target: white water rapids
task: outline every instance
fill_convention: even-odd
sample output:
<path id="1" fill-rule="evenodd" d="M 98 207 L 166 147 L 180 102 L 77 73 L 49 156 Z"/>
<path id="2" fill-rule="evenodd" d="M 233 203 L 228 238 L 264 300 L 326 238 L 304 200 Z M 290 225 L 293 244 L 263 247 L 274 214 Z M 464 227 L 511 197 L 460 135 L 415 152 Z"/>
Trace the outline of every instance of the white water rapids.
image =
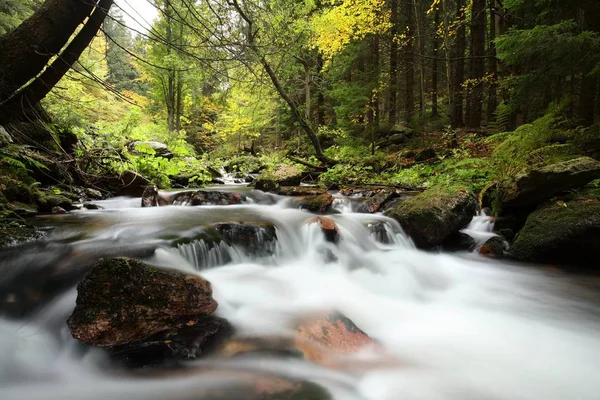
<path id="1" fill-rule="evenodd" d="M 77 254 L 113 247 L 156 242 L 158 247 L 148 262 L 200 274 L 212 283 L 218 314 L 229 321 L 241 332 L 258 337 L 289 336 L 297 320 L 333 310 L 341 312 L 382 346 L 365 349 L 331 369 L 295 358 L 278 357 L 223 360 L 204 359 L 189 362 L 190 369 L 216 365 L 223 371 L 266 371 L 289 377 L 312 381 L 328 389 L 335 399 L 396 400 L 482 400 L 599 400 L 600 384 L 596 376 L 600 368 L 600 303 L 593 289 L 580 283 L 586 280 L 534 268 L 491 261 L 474 254 L 437 254 L 416 250 L 395 222 L 380 215 L 345 213 L 330 216 L 339 227 L 341 241 L 336 245 L 327 242 L 316 224 L 305 224 L 313 215 L 299 210 L 285 208 L 285 203 L 263 205 L 138 208 L 131 202 L 115 200 L 103 203 L 107 209 L 53 218 L 56 227 L 47 240 L 58 244 L 68 241 L 78 248 Z M 20 319 L 0 319 L 0 400 L 35 399 L 202 399 L 207 389 L 232 385 L 236 374 L 191 373 L 140 377 L 116 368 L 100 349 L 84 349 L 70 335 L 64 322 L 74 307 L 76 292 L 73 286 L 33 315 Z M 202 225 L 221 221 L 268 222 L 275 224 L 278 239 L 269 255 L 251 256 L 229 246 L 214 250 L 188 244 L 175 247 L 165 244 L 168 237 L 193 237 Z M 390 244 L 381 244 L 369 230 L 369 225 L 383 221 Z M 34 270 L 39 260 L 34 259 L 17 268 Z M 0 259 L 0 267 L 9 268 L 8 261 Z"/>

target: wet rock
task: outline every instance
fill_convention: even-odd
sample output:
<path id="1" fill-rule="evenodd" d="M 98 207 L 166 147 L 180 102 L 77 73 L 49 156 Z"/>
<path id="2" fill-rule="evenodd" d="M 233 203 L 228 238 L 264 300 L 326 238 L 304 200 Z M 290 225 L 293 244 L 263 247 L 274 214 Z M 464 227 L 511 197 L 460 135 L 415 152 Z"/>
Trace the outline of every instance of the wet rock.
<path id="1" fill-rule="evenodd" d="M 142 195 L 145 188 L 151 184 L 149 180 L 137 172 L 128 170 L 123 172 L 120 176 L 109 180 L 108 186 L 114 187 L 117 195 L 126 196 L 138 197 Z"/>
<path id="2" fill-rule="evenodd" d="M 384 222 L 382 221 L 375 221 L 368 224 L 367 227 L 374 239 L 378 242 L 385 244 L 390 244 L 391 242 L 389 235 Z"/>
<path id="3" fill-rule="evenodd" d="M 566 190 L 583 186 L 593 180 L 600 178 L 600 162 L 588 157 L 581 157 L 579 158 L 528 171 L 517 176 L 512 182 L 504 184 L 501 190 L 501 200 L 505 209 L 524 207 L 530 207 L 541 203 L 559 193 Z"/>
<path id="4" fill-rule="evenodd" d="M 340 313 L 334 312 L 322 318 L 315 319 L 301 323 L 298 327 L 299 338 L 308 341 L 309 344 L 315 344 L 320 347 L 307 346 L 305 342 L 301 341 L 297 341 L 298 348 L 304 355 L 305 359 L 316 362 L 327 362 L 325 358 L 329 355 L 323 352 L 319 347 L 327 349 L 338 354 L 349 354 L 354 353 L 369 345 L 374 345 L 375 341 L 369 337 L 366 333 L 361 330 L 349 319 Z"/>
<path id="5" fill-rule="evenodd" d="M 59 206 L 54 206 L 52 209 L 52 214 L 65 214 L 68 212 L 65 209 Z"/>
<path id="6" fill-rule="evenodd" d="M 167 145 L 163 143 L 156 141 L 135 141 L 128 144 L 128 148 L 132 153 L 137 154 L 148 154 L 148 149 L 152 152 L 155 157 L 161 157 L 169 159 L 173 158 L 173 153 L 169 150 Z"/>
<path id="7" fill-rule="evenodd" d="M 36 202 L 39 212 L 44 213 L 59 213 L 53 211 L 55 210 L 59 211 L 58 208 L 61 208 L 65 210 L 71 210 L 74 208 L 71 204 L 79 199 L 75 194 L 61 190 L 55 187 L 48 187 L 50 188 L 39 189 L 36 193 Z"/>
<path id="8" fill-rule="evenodd" d="M 82 207 L 88 210 L 96 210 L 104 208 L 96 204 L 92 203 L 84 203 Z"/>
<path id="9" fill-rule="evenodd" d="M 155 186 L 149 186 L 143 191 L 141 207 L 152 207 L 170 205 L 195 206 L 204 205 L 233 205 L 242 203 L 247 199 L 244 194 L 235 192 L 211 191 L 202 190 L 192 191 L 175 192 L 171 193 L 167 192 L 159 192 Z"/>
<path id="10" fill-rule="evenodd" d="M 382 206 L 387 202 L 393 198 L 397 196 L 396 191 L 391 189 L 381 189 L 358 206 L 357 212 L 364 213 L 373 213 L 379 211 Z"/>
<path id="11" fill-rule="evenodd" d="M 233 222 L 228 223 L 223 223 L 215 224 L 214 227 L 221 236 L 222 240 L 232 246 L 238 246 L 249 250 L 258 251 L 265 246 L 266 242 L 274 242 L 277 238 L 275 226 L 270 223 L 258 223 L 252 224 Z"/>
<path id="12" fill-rule="evenodd" d="M 427 148 L 420 151 L 414 156 L 416 162 L 422 162 L 430 160 L 437 157 L 435 150 L 431 148 Z"/>
<path id="13" fill-rule="evenodd" d="M 299 186 L 302 178 L 302 171 L 297 167 L 284 164 L 279 164 L 273 171 L 265 172 L 260 175 L 258 179 L 255 180 L 255 189 L 265 191 L 275 191 L 284 186 Z"/>
<path id="14" fill-rule="evenodd" d="M 500 258 L 504 256 L 505 250 L 507 250 L 507 244 L 503 238 L 499 236 L 494 236 L 486 241 L 478 250 L 479 254 L 485 256 L 496 258 Z"/>
<path id="15" fill-rule="evenodd" d="M 217 308 L 217 303 L 212 297 L 212 289 L 210 283 L 196 275 L 187 275 L 178 271 L 155 268 L 136 260 L 123 258 L 110 258 L 100 260 L 86 275 L 77 288 L 78 293 L 75 309 L 68 320 L 68 325 L 74 338 L 91 345 L 114 347 L 141 341 L 159 333 L 196 325 L 210 317 Z"/>
<path id="16" fill-rule="evenodd" d="M 314 196 L 321 195 L 326 193 L 326 189 L 318 187 L 304 186 L 283 186 L 273 192 L 279 195 L 290 196 Z"/>
<path id="17" fill-rule="evenodd" d="M 199 190 L 194 193 L 191 198 L 191 205 L 195 206 L 200 205 L 231 205 L 240 204 L 246 200 L 245 196 L 243 194 L 234 192 L 206 191 Z"/>
<path id="18" fill-rule="evenodd" d="M 464 251 L 473 251 L 476 247 L 476 243 L 474 239 L 470 236 L 464 233 L 460 232 L 455 232 L 446 238 L 441 245 L 443 251 L 451 252 Z"/>
<path id="19" fill-rule="evenodd" d="M 440 244 L 449 236 L 464 227 L 471 221 L 476 209 L 476 201 L 473 193 L 457 187 L 436 187 L 428 190 L 401 203 L 384 214 L 397 220 L 403 229 L 411 238 L 418 248 L 430 248 Z"/>
<path id="20" fill-rule="evenodd" d="M 32 217 L 37 215 L 37 209 L 32 205 L 14 201 L 10 203 L 6 204 L 6 208 L 21 217 L 26 218 Z"/>
<path id="21" fill-rule="evenodd" d="M 103 197 L 102 193 L 98 190 L 90 188 L 85 188 L 85 195 L 86 195 L 88 199 L 92 199 L 96 200 L 98 199 L 102 199 Z"/>
<path id="22" fill-rule="evenodd" d="M 327 212 L 331 206 L 333 202 L 333 197 L 330 193 L 325 193 L 320 195 L 314 196 L 299 196 L 293 198 L 293 205 L 298 208 L 315 213 L 323 214 Z"/>
<path id="23" fill-rule="evenodd" d="M 571 266 L 592 268 L 594 272 L 600 272 L 598 257 L 598 243 L 600 243 L 600 189 L 593 189 L 549 201 L 530 214 L 524 226 L 519 232 L 510 250 L 510 254 L 517 260 Z"/>
<path id="24" fill-rule="evenodd" d="M 317 217 L 306 220 L 306 224 L 310 224 L 315 223 L 319 224 L 321 230 L 325 236 L 326 240 L 331 243 L 338 243 L 339 239 L 339 231 L 336 223 L 332 219 L 325 217 Z"/>

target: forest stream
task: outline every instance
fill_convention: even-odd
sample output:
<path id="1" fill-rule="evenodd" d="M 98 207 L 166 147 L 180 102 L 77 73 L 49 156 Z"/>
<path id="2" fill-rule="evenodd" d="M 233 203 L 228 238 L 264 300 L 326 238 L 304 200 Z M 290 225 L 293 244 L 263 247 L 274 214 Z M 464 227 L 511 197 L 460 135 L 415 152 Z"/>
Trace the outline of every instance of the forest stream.
<path id="1" fill-rule="evenodd" d="M 0 259 L 0 286 L 15 293 L 2 293 L 4 309 L 10 301 L 16 305 L 0 322 L 0 398 L 4 400 L 31 399 L 189 399 L 246 398 L 248 376 L 263 375 L 314 383 L 337 399 L 409 400 L 460 399 L 533 400 L 597 399 L 600 387 L 596 375 L 600 365 L 600 298 L 588 279 L 545 268 L 533 268 L 484 258 L 474 253 L 436 253 L 417 250 L 395 221 L 380 214 L 356 214 L 348 200 L 335 200 L 336 213 L 326 216 L 336 223 L 339 239 L 336 244 L 328 240 L 318 224 L 308 223 L 315 215 L 290 207 L 287 198 L 253 191 L 242 205 L 182 207 L 178 206 L 140 208 L 140 198 L 117 198 L 95 202 L 104 209 L 79 211 L 64 215 L 37 217 L 37 225 L 49 227 L 45 240 L 4 249 Z M 347 318 L 374 341 L 354 352 L 336 355 L 325 363 L 283 353 L 251 352 L 242 358 L 210 355 L 169 367 L 127 369 L 101 349 L 86 347 L 73 338 L 64 322 L 75 307 L 77 281 L 70 274 L 92 259 L 130 255 L 156 266 L 174 268 L 210 281 L 217 304 L 216 316 L 226 319 L 241 334 L 263 340 L 290 337 L 298 321 L 335 311 Z M 219 222 L 274 225 L 277 239 L 260 237 L 249 252 L 226 244 L 210 246 L 200 237 L 204 227 Z M 19 309 L 19 291 L 42 281 L 55 289 L 51 294 L 38 296 L 39 303 Z M 492 221 L 479 215 L 468 228 L 468 233 L 480 239 L 490 234 Z M 325 398 L 316 395 L 297 398 Z M 385 227 L 374 232 L 373 225 Z"/>

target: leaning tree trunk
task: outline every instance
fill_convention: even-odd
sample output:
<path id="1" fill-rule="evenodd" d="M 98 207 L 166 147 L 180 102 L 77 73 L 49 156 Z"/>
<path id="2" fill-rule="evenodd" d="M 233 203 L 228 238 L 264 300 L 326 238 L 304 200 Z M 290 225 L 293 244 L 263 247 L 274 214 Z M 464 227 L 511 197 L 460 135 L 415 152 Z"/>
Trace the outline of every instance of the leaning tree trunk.
<path id="1" fill-rule="evenodd" d="M 0 105 L 0 123 L 19 118 L 23 116 L 44 98 L 69 70 L 94 38 L 103 23 L 114 0 L 100 0 L 96 8 L 84 26 L 69 44 L 51 64 L 37 78 L 8 100 Z"/>
<path id="2" fill-rule="evenodd" d="M 232 0 L 232 4 L 238 14 L 247 23 L 247 34 L 246 38 L 248 47 L 256 57 L 263 68 L 269 77 L 273 85 L 280 96 L 288 105 L 295 120 L 296 120 L 311 142 L 315 151 L 315 157 L 325 165 L 331 165 L 335 163 L 323 154 L 323 152 L 318 138 L 315 132 L 312 128 L 310 124 L 302 114 L 293 100 L 281 84 L 277 76 L 255 42 L 255 38 L 256 32 L 253 31 L 253 21 L 241 8 L 237 0 Z"/>
<path id="3" fill-rule="evenodd" d="M 451 85 L 453 97 L 451 101 L 452 106 L 451 115 L 451 123 L 453 128 L 459 128 L 464 126 L 463 117 L 463 101 L 464 99 L 463 88 L 465 69 L 465 62 L 464 58 L 466 45 L 466 31 L 463 12 L 463 8 L 464 0 L 457 0 L 457 20 L 459 24 L 457 32 L 457 36 L 454 51 L 454 57 L 452 75 L 451 77 L 452 81 Z"/>
<path id="4" fill-rule="evenodd" d="M 37 76 L 54 56 L 58 54 L 78 27 L 90 14 L 95 7 L 95 2 L 87 0 L 46 0 L 42 6 L 29 18 L 13 31 L 0 38 L 0 103 L 4 102 L 29 81 Z"/>

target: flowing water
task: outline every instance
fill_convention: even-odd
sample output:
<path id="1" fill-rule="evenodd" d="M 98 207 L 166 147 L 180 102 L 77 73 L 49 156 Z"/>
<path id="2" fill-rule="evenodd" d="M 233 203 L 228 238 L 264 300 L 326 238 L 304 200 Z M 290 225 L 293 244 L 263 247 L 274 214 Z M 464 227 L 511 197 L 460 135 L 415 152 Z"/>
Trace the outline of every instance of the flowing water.
<path id="1" fill-rule="evenodd" d="M 241 372 L 261 372 L 314 382 L 328 389 L 335 399 L 414 400 L 492 399 L 497 400 L 594 400 L 600 398 L 600 383 L 595 376 L 600 368 L 600 303 L 592 281 L 551 271 L 489 260 L 470 253 L 447 255 L 416 250 L 397 223 L 380 215 L 356 214 L 349 203 L 339 199 L 337 209 L 344 212 L 329 216 L 337 223 L 341 239 L 337 245 L 328 242 L 317 224 L 306 223 L 313 215 L 288 207 L 289 202 L 277 196 L 254 192 L 246 205 L 222 206 L 139 208 L 139 199 L 115 199 L 97 203 L 106 209 L 45 218 L 39 223 L 54 227 L 43 242 L 0 252 L 0 298 L 5 309 L 15 306 L 0 322 L 0 399 L 206 399 L 211 389 L 234 386 Z M 138 375 L 117 367 L 101 350 L 85 348 L 70 337 L 65 321 L 75 305 L 75 283 L 98 257 L 119 255 L 138 257 L 156 265 L 197 273 L 211 282 L 218 305 L 217 314 L 231 322 L 239 332 L 255 337 L 290 336 L 297 321 L 334 310 L 346 316 L 379 343 L 347 357 L 334 366 L 324 366 L 283 355 L 224 360 L 203 359 L 186 363 L 186 372 Z M 214 222 L 273 223 L 278 240 L 259 239 L 259 253 L 224 244 L 211 247 L 201 240 L 205 227 Z M 468 228 L 469 232 L 489 236 L 489 219 L 479 215 Z M 31 287 L 44 293 L 22 307 Z"/>

